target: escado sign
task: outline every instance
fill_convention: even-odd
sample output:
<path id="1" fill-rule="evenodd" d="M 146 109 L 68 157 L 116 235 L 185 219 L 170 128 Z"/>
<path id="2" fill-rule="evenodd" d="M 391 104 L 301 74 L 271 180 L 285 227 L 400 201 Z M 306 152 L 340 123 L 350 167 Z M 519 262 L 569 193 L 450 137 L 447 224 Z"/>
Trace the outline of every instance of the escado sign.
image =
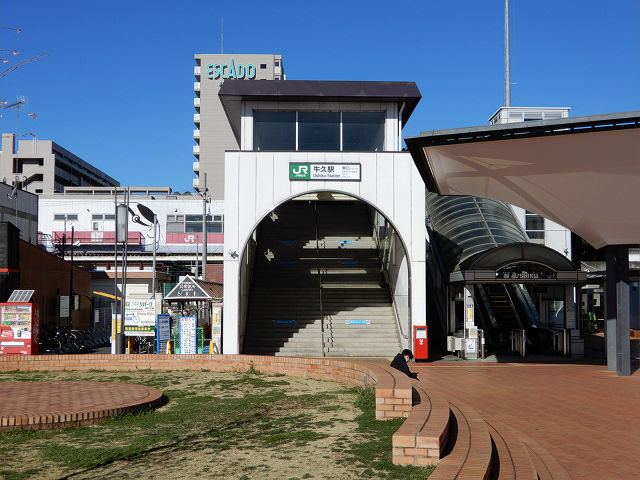
<path id="1" fill-rule="evenodd" d="M 254 64 L 249 64 L 245 65 L 241 63 L 235 63 L 232 58 L 229 64 L 207 64 L 207 77 L 210 79 L 217 79 L 221 78 L 226 79 L 244 79 L 242 78 L 253 79 L 256 77 L 256 68 Z"/>

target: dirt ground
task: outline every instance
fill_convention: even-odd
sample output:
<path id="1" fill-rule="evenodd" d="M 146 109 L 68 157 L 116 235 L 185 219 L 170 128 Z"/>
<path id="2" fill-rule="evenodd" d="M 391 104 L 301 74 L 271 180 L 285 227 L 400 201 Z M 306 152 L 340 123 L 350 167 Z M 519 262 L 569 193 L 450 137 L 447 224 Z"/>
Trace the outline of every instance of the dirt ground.
<path id="1" fill-rule="evenodd" d="M 26 478 L 52 479 L 57 478 L 95 479 L 112 478 L 171 478 L 270 479 L 351 479 L 360 477 L 366 467 L 353 460 L 348 449 L 367 436 L 358 432 L 356 419 L 362 412 L 354 405 L 356 394 L 346 385 L 304 378 L 258 375 L 247 385 L 244 372 L 204 372 L 125 372 L 117 374 L 107 372 L 32 374 L 33 378 L 22 379 L 70 380 L 119 381 L 152 385 L 164 391 L 182 392 L 222 399 L 243 399 L 246 394 L 274 393 L 274 389 L 282 389 L 288 398 L 312 399 L 311 406 L 300 406 L 299 401 L 281 403 L 257 422 L 245 421 L 241 424 L 242 434 L 218 435 L 214 425 L 209 425 L 211 436 L 187 435 L 179 443 L 150 449 L 142 455 L 126 460 L 121 459 L 85 469 L 70 469 L 49 457 L 44 461 L 41 452 L 47 448 L 48 441 L 86 449 L 104 448 L 106 442 L 115 446 L 127 444 L 131 439 L 146 435 L 152 439 L 153 431 L 132 428 L 127 434 L 119 436 L 102 424 L 87 428 L 105 435 L 81 435 L 72 428 L 57 432 L 31 433 L 21 449 L 4 445 L 0 434 L 0 454 L 11 453 L 11 462 L 0 469 L 7 479 Z M 170 401 L 158 410 L 168 412 L 177 405 Z M 16 380 L 5 375 L 0 380 Z M 41 467 L 29 469 L 28 465 Z"/>

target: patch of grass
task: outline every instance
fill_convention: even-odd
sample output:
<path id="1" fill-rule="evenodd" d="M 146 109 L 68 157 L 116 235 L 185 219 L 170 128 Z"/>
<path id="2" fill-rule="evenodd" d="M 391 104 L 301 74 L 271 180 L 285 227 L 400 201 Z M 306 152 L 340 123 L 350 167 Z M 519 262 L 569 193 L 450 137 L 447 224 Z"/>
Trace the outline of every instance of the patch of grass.
<path id="1" fill-rule="evenodd" d="M 318 411 L 321 412 L 328 412 L 340 410 L 341 407 L 338 405 L 323 405 L 318 407 Z"/>
<path id="2" fill-rule="evenodd" d="M 356 388 L 351 391 L 357 394 L 355 404 L 363 413 L 356 419 L 359 425 L 358 430 L 365 434 L 367 439 L 350 445 L 347 450 L 349 454 L 349 460 L 365 468 L 361 477 L 368 478 L 375 476 L 380 478 L 410 480 L 420 480 L 428 477 L 435 467 L 423 468 L 411 466 L 400 466 L 392 464 L 392 436 L 403 423 L 404 419 L 395 419 L 384 421 L 377 421 L 375 417 L 375 390 L 374 387 Z"/>
<path id="3" fill-rule="evenodd" d="M 0 478 L 7 480 L 19 480 L 28 479 L 33 477 L 37 475 L 40 471 L 39 469 L 30 469 L 19 472 L 0 470 Z"/>
<path id="4" fill-rule="evenodd" d="M 281 432 L 265 436 L 262 440 L 267 445 L 279 445 L 284 443 L 295 442 L 299 444 L 305 444 L 311 441 L 315 441 L 327 437 L 327 434 L 322 434 L 309 430 L 301 430 L 299 431 L 293 431 Z"/>

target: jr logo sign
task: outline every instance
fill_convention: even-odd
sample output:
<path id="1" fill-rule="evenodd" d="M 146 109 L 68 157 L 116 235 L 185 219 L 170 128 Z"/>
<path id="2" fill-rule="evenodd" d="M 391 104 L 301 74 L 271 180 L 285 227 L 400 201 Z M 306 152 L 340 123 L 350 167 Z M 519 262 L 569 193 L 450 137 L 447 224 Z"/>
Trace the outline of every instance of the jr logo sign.
<path id="1" fill-rule="evenodd" d="M 290 180 L 310 179 L 310 165 L 307 163 L 290 163 L 290 174 L 289 176 Z"/>

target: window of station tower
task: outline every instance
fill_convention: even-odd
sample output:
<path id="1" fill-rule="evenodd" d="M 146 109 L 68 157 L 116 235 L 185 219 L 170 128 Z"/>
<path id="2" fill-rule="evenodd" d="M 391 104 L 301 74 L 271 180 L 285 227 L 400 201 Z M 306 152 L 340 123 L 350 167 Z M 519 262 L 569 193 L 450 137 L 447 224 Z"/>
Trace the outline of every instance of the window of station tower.
<path id="1" fill-rule="evenodd" d="M 366 151 L 370 152 L 383 151 L 384 147 L 384 136 L 385 112 L 347 112 L 295 111 L 254 111 L 253 115 L 254 121 L 254 150 L 259 151 Z"/>

